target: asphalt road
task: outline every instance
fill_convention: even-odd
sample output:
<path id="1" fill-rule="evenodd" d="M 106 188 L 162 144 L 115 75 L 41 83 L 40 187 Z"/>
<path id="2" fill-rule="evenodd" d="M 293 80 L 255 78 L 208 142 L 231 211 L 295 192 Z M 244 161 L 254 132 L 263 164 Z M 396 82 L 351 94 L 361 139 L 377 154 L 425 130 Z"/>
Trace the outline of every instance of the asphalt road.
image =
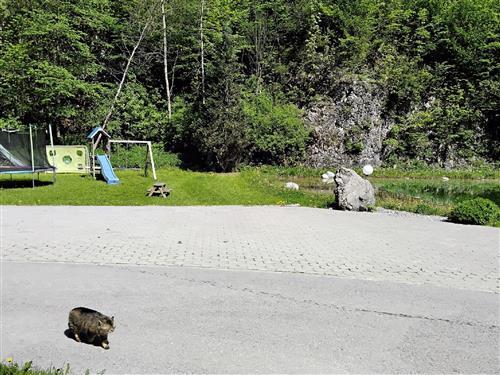
<path id="1" fill-rule="evenodd" d="M 455 225 L 417 217 L 412 218 L 378 214 L 361 215 L 320 210 L 265 207 L 245 208 L 136 208 L 2 207 L 0 352 L 2 359 L 12 356 L 17 363 L 31 360 L 40 367 L 70 365 L 75 373 L 105 371 L 109 373 L 421 373 L 499 373 L 500 331 L 498 281 L 499 229 Z M 117 328 L 110 336 L 110 350 L 79 343 L 65 336 L 69 309 L 81 305 L 115 316 Z"/>
<path id="2" fill-rule="evenodd" d="M 363 281 L 308 275 L 246 271 L 225 271 L 170 267 L 143 267 L 10 263 L 3 264 L 2 322 L 2 356 L 13 356 L 16 361 L 31 360 L 41 366 L 70 364 L 77 374 L 87 369 L 109 373 L 331 373 L 335 372 L 364 373 L 499 373 L 499 354 L 498 294 L 386 282 Z M 69 309 L 80 305 L 89 306 L 114 316 L 118 327 L 110 336 L 110 351 L 77 342 L 64 336 Z"/>

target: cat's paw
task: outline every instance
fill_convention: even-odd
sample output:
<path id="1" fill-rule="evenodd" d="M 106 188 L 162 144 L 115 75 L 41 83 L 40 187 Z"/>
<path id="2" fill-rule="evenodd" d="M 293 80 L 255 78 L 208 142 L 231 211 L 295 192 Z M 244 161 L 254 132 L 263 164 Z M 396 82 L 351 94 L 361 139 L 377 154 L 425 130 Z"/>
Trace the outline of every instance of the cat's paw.
<path id="1" fill-rule="evenodd" d="M 104 342 L 101 344 L 104 349 L 109 350 L 110 346 L 109 348 L 109 343 Z"/>

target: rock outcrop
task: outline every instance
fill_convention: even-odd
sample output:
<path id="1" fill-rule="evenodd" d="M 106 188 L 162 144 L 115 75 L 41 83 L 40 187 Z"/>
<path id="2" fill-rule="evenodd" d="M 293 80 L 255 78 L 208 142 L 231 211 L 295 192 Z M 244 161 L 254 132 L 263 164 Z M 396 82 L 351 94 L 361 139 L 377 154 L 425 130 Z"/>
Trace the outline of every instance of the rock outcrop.
<path id="1" fill-rule="evenodd" d="M 364 179 L 351 169 L 342 167 L 336 172 L 334 180 L 336 185 L 334 189 L 334 193 L 336 198 L 336 205 L 341 209 L 355 211 L 366 211 L 375 205 L 375 196 L 373 187 L 369 181 Z"/>
<path id="2" fill-rule="evenodd" d="M 387 92 L 377 85 L 362 81 L 352 81 L 339 84 L 332 96 L 323 98 L 310 107 L 306 113 L 306 120 L 313 129 L 313 141 L 307 151 L 307 162 L 310 166 L 320 168 L 334 165 L 359 166 L 366 164 L 378 166 L 382 163 L 383 142 L 392 128 L 392 122 L 386 119 Z"/>

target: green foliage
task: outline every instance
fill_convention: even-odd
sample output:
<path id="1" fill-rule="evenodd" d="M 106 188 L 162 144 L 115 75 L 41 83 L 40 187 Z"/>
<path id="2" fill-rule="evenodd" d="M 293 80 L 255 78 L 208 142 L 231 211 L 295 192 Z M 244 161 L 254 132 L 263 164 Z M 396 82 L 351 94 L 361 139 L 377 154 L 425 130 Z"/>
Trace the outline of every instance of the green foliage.
<path id="1" fill-rule="evenodd" d="M 242 109 L 247 126 L 245 132 L 250 144 L 251 161 L 255 163 L 270 164 L 289 164 L 300 160 L 304 157 L 306 143 L 309 133 L 302 120 L 300 110 L 292 104 L 284 103 L 274 99 L 267 92 L 261 92 L 260 94 L 254 95 L 243 101 Z"/>
<path id="2" fill-rule="evenodd" d="M 452 210 L 449 216 L 449 220 L 453 222 L 466 224 L 489 225 L 494 225 L 500 221 L 500 208 L 495 203 L 490 200 L 482 198 L 475 198 L 460 203 Z"/>
<path id="3" fill-rule="evenodd" d="M 345 82 L 367 81 L 386 95 L 382 117 L 395 126 L 384 141 L 384 160 L 392 162 L 415 160 L 438 165 L 457 166 L 479 159 L 496 160 L 500 157 L 500 93 L 499 24 L 500 2 L 493 0 L 385 0 L 313 0 L 309 1 L 261 0 L 254 1 L 204 0 L 203 16 L 199 0 L 171 0 L 167 2 L 167 49 L 168 71 L 173 98 L 173 118 L 168 121 L 163 70 L 163 29 L 157 1 L 121 0 L 3 0 L 0 13 L 0 126 L 17 126 L 21 124 L 52 124 L 59 142 L 80 142 L 91 128 L 101 123 L 110 107 L 127 60 L 145 23 L 150 25 L 131 65 L 122 94 L 116 104 L 109 128 L 117 137 L 151 140 L 164 143 L 169 150 L 182 153 L 182 157 L 193 165 L 220 170 L 231 170 L 243 164 L 290 164 L 302 160 L 309 133 L 302 124 L 302 110 L 321 96 L 335 97 Z M 365 132 L 347 134 L 346 153 L 357 155 L 363 151 Z M 203 45 L 203 77 L 201 62 L 201 41 Z"/>
<path id="4" fill-rule="evenodd" d="M 5 375 L 67 375 L 70 373 L 70 369 L 69 365 L 64 366 L 64 368 L 57 368 L 53 367 L 48 369 L 41 369 L 35 368 L 32 364 L 32 360 L 20 365 L 14 362 L 14 363 L 10 362 L 6 364 L 0 362 L 0 374 Z"/>
<path id="5" fill-rule="evenodd" d="M 135 144 L 128 145 L 124 144 L 112 144 L 112 153 L 111 160 L 114 168 L 144 168 L 144 167 L 148 159 L 148 168 L 150 168 L 149 162 L 149 158 L 147 159 L 147 146 Z M 182 164 L 177 154 L 170 153 L 165 151 L 161 145 L 153 143 L 152 148 L 153 157 L 156 168 L 178 167 Z"/>
<path id="6" fill-rule="evenodd" d="M 248 147 L 248 139 L 245 135 L 245 126 L 238 101 L 238 103 L 228 103 L 225 108 L 215 111 L 211 109 L 207 110 L 207 116 L 201 117 L 195 132 L 200 145 L 199 149 L 203 155 L 207 155 L 207 166 L 219 170 L 226 172 L 232 170 L 245 160 Z"/>
<path id="7" fill-rule="evenodd" d="M 113 25 L 108 2 L 86 1 L 53 1 L 35 2 L 22 6 L 13 0 L 7 2 L 7 15 L 0 33 L 1 46 L 0 51 L 0 68 L 3 77 L 0 81 L 0 113 L 15 118 L 24 123 L 53 124 L 61 131 L 73 131 L 81 126 L 81 118 L 100 98 L 102 87 L 96 80 L 104 67 L 99 65 L 97 54 L 105 54 L 109 45 L 104 41 L 103 28 L 109 33 Z"/>
<path id="8" fill-rule="evenodd" d="M 211 97 L 206 97 L 206 105 L 199 103 L 195 106 L 189 105 L 183 100 L 176 99 L 173 108 L 173 121 L 167 126 L 166 139 L 171 149 L 192 155 L 199 154 L 198 158 L 204 158 L 202 166 L 224 171 L 230 171 L 244 164 L 290 164 L 301 160 L 304 155 L 309 132 L 302 120 L 302 113 L 295 105 L 274 98 L 268 93 L 263 91 L 259 94 L 247 93 L 242 97 L 237 93 L 229 95 L 223 108 L 215 107 L 218 99 Z M 201 106 L 205 111 L 198 110 L 196 106 Z"/>
<path id="9" fill-rule="evenodd" d="M 135 82 L 130 82 L 124 89 L 115 106 L 115 111 L 108 125 L 107 131 L 115 138 L 122 139 L 133 139 L 157 141 L 162 140 L 165 130 L 168 125 L 168 118 L 165 109 L 165 103 L 159 94 L 153 90 L 146 90 L 146 87 Z M 106 110 L 107 106 L 102 109 Z"/>
<path id="10" fill-rule="evenodd" d="M 8 118 L 0 118 L 0 129 L 9 129 L 7 130 L 21 129 L 23 125 L 21 122 L 16 119 L 11 117 L 6 117 Z"/>

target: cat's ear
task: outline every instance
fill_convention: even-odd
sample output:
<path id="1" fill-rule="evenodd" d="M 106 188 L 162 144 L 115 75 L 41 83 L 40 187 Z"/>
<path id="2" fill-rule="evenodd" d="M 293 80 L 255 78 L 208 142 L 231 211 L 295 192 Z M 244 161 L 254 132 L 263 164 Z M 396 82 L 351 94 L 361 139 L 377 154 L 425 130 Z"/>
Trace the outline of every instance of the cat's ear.
<path id="1" fill-rule="evenodd" d="M 101 327 L 103 323 L 102 322 L 101 320 L 98 320 L 98 327 Z"/>

